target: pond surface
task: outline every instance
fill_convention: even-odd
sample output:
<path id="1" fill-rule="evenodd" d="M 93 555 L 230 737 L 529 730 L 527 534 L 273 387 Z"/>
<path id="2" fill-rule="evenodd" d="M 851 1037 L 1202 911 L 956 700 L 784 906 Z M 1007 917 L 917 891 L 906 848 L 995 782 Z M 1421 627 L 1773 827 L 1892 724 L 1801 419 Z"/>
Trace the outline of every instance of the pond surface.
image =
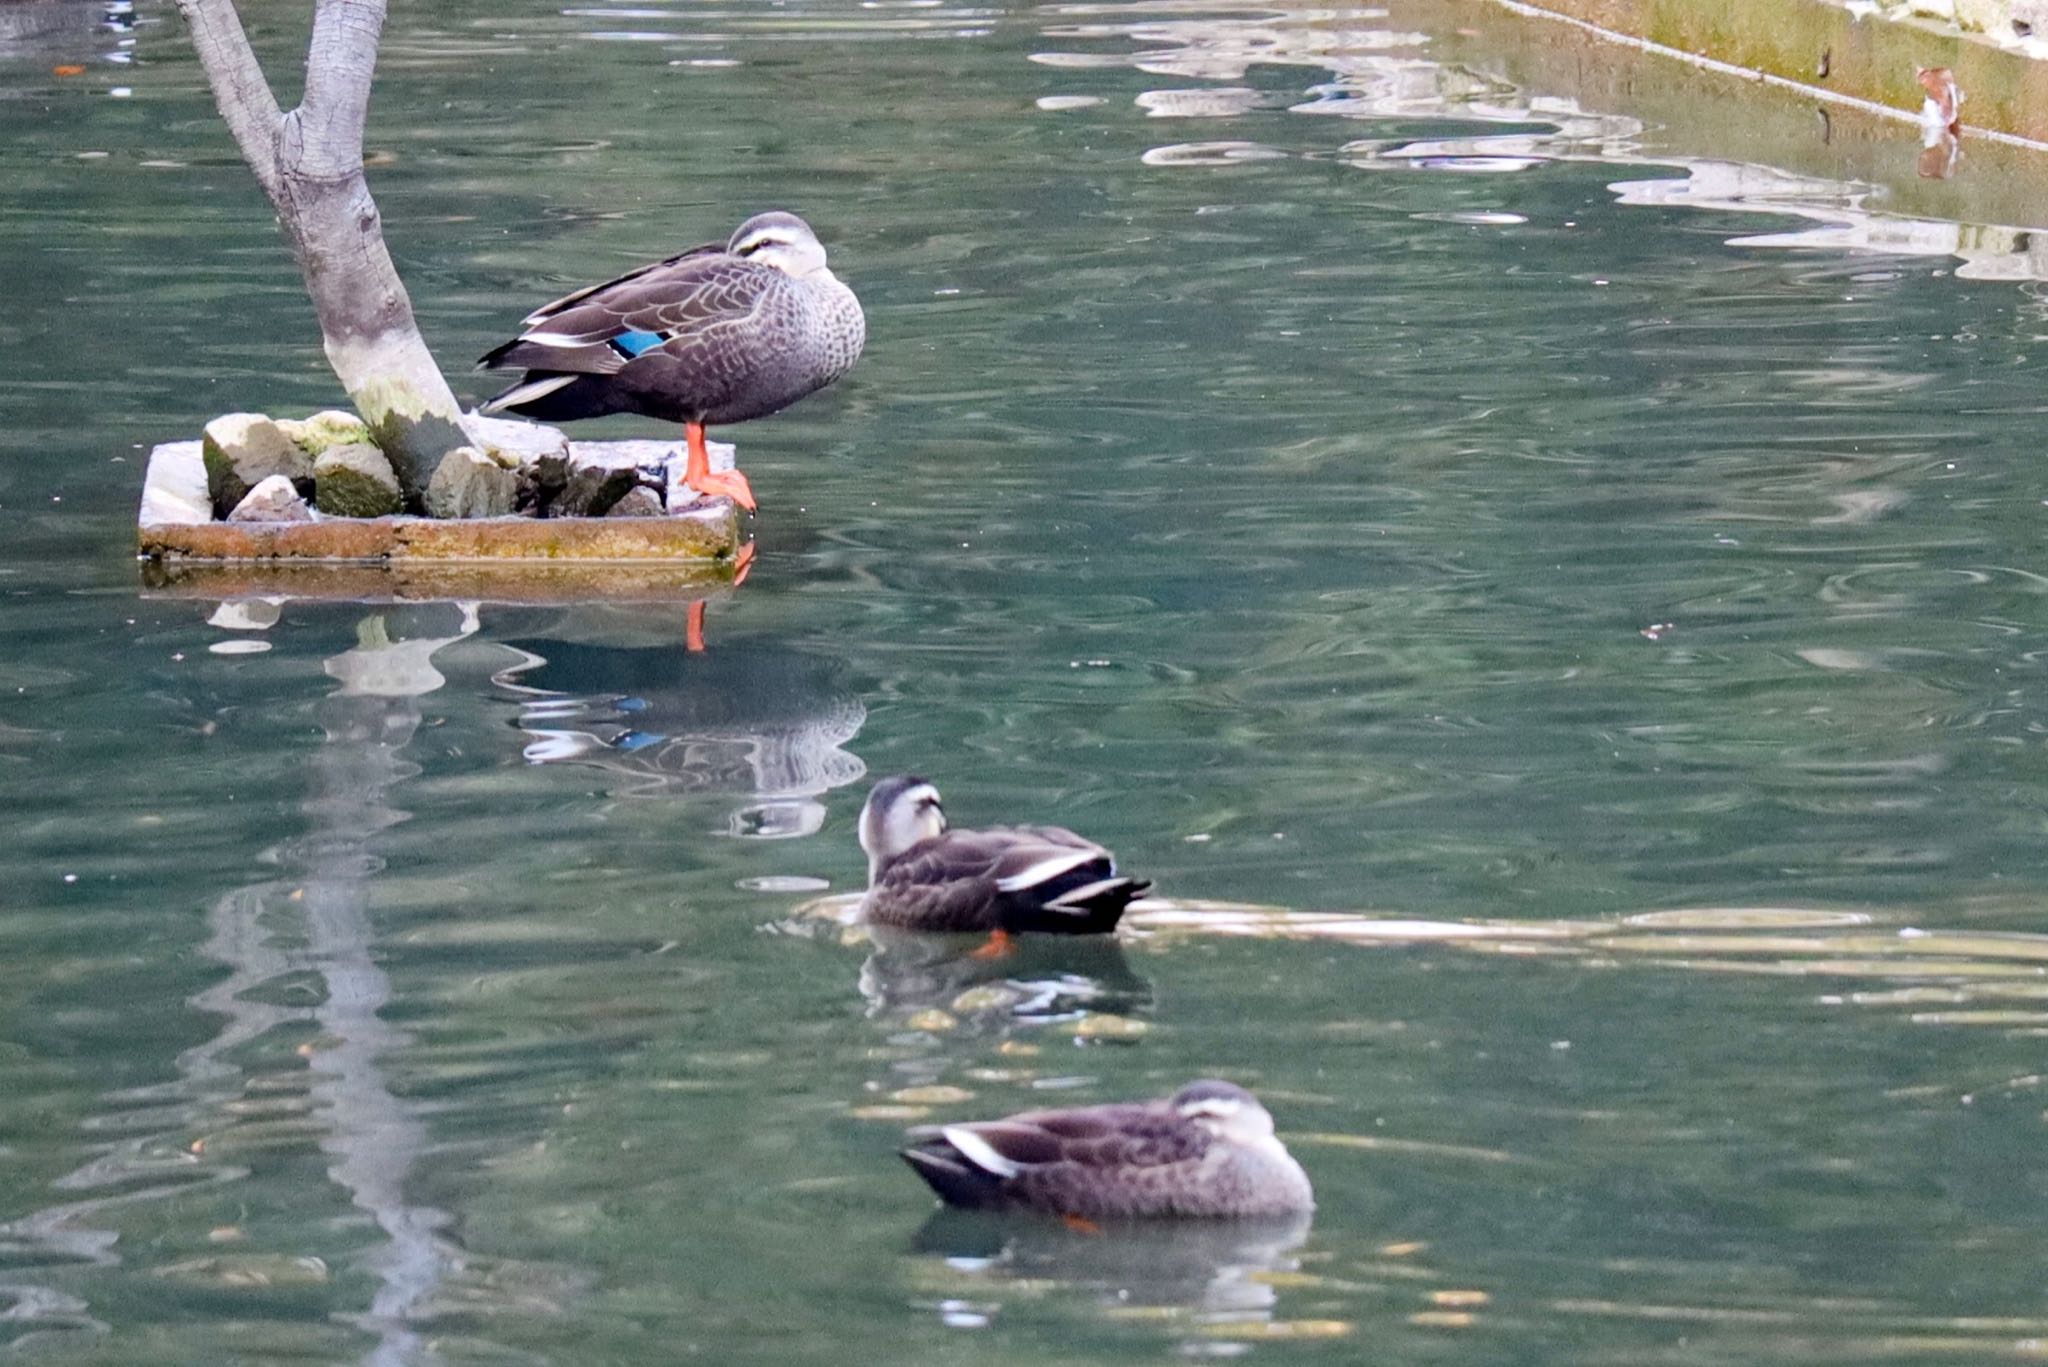
<path id="1" fill-rule="evenodd" d="M 1858 187 L 1722 162 L 1660 162 L 1638 124 L 1432 56 L 1440 40 L 1365 10 L 1245 10 L 1191 2 L 965 8 L 932 2 L 550 8 L 515 0 L 399 8 L 373 106 L 372 178 L 427 335 L 466 395 L 491 388 L 462 369 L 535 302 L 783 205 L 808 215 L 869 310 L 869 355 L 841 386 L 735 435 L 763 506 L 753 578 L 708 603 L 705 652 L 690 652 L 680 606 L 384 605 L 143 593 L 130 551 L 143 452 L 230 408 L 304 414 L 337 399 L 298 284 L 166 5 L 0 8 L 0 279 L 0 513 L 0 1346 L 46 1362 L 1089 1362 L 1242 1355 L 1273 1362 L 1797 1363 L 2033 1359 L 2047 1342 L 2048 586 L 2041 463 L 2048 322 L 2024 233 L 1894 218 Z M 894 1152 L 904 1124 L 1167 1091 L 1205 1074 L 1258 1089 L 1320 1191 L 1313 1226 L 1128 1233 L 943 1221 Z M 861 887 L 853 820 L 871 777 L 926 773 L 962 823 L 1059 820 L 1099 837 L 1179 905 L 1139 913 L 1122 945 L 1039 945 L 998 964 L 867 938 L 807 903 Z M 249 7 L 271 71 L 290 88 L 304 36 L 280 5 Z"/>

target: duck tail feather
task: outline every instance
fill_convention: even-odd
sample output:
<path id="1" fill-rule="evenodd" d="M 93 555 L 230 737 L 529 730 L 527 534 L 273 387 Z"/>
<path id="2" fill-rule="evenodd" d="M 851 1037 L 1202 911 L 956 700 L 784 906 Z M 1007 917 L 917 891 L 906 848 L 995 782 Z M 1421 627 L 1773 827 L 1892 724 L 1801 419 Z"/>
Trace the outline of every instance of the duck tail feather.
<path id="1" fill-rule="evenodd" d="M 599 416 L 616 411 L 616 404 L 609 400 L 604 377 L 530 371 L 523 380 L 486 401 L 478 410 L 486 414 L 507 411 L 543 421 L 564 421 Z"/>
<path id="2" fill-rule="evenodd" d="M 1000 1204 L 1000 1177 L 962 1160 L 943 1140 L 901 1149 L 900 1154 L 925 1183 L 947 1204 L 967 1208 L 979 1208 Z"/>
<path id="3" fill-rule="evenodd" d="M 1149 881 L 1117 876 L 1096 880 L 1067 890 L 1040 905 L 1035 923 L 1025 928 L 1076 934 L 1105 933 L 1114 930 L 1128 905 L 1151 886 Z"/>

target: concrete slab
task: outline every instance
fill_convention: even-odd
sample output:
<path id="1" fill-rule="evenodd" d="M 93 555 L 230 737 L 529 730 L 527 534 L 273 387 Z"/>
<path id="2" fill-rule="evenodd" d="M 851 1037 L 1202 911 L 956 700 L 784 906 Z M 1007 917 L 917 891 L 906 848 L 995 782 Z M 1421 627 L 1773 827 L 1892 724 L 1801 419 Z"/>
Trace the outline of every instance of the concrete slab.
<path id="1" fill-rule="evenodd" d="M 524 599 L 518 583 L 530 579 L 537 602 L 577 595 L 604 597 L 695 585 L 730 576 L 740 545 L 739 513 L 729 498 L 703 498 L 664 516 L 607 519 L 508 517 L 448 521 L 406 516 L 371 519 L 324 517 L 305 523 L 226 523 L 213 517 L 199 441 L 162 443 L 151 452 L 138 519 L 138 548 L 153 588 L 209 577 L 219 592 L 230 582 L 253 581 L 300 596 L 326 596 L 307 580 L 347 568 L 345 597 L 363 596 L 365 571 L 382 578 L 384 593 Z M 573 444 L 576 454 L 661 469 L 672 444 L 633 441 Z M 729 444 L 713 443 L 713 466 L 730 468 L 734 452 Z M 491 593 L 458 592 L 463 587 L 493 586 Z M 229 572 L 202 576 L 210 568 Z"/>

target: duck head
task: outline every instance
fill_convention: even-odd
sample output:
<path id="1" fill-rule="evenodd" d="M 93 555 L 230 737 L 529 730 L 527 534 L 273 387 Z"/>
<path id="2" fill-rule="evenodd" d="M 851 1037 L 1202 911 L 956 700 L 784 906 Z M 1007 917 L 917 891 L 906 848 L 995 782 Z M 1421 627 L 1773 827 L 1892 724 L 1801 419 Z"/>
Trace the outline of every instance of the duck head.
<path id="1" fill-rule="evenodd" d="M 809 226 L 802 218 L 785 211 L 769 211 L 751 217 L 739 226 L 728 241 L 727 250 L 733 255 L 770 266 L 796 278 L 801 278 L 826 268 L 826 252 Z"/>
<path id="2" fill-rule="evenodd" d="M 921 842 L 945 833 L 948 824 L 937 791 L 926 779 L 912 775 L 897 775 L 877 782 L 866 800 L 859 823 L 859 842 L 868 857 L 871 883 L 883 864 Z"/>
<path id="3" fill-rule="evenodd" d="M 1236 1085 L 1223 1080 L 1205 1079 L 1189 1083 L 1172 1096 L 1170 1104 L 1176 1112 L 1225 1142 L 1238 1145 L 1254 1145 L 1271 1142 L 1275 1133 L 1271 1115 L 1251 1093 Z"/>

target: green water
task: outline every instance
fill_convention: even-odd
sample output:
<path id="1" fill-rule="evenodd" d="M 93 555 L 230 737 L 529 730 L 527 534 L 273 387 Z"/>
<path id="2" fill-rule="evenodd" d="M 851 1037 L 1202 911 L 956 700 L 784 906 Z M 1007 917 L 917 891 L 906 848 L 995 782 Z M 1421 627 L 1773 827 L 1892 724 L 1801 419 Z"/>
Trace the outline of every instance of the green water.
<path id="1" fill-rule="evenodd" d="M 46 1362 L 1092 1362 L 1242 1355 L 1275 1362 L 1556 1363 L 1958 1362 L 2037 1357 L 2048 1339 L 2042 1042 L 2048 1030 L 2048 605 L 2040 462 L 2048 306 L 1987 233 L 1876 222 L 1849 186 L 1807 185 L 1766 213 L 1703 189 L 1729 167 L 1656 165 L 1635 129 L 1428 59 L 1432 44 L 1363 11 L 819 3 L 552 10 L 518 1 L 400 8 L 373 104 L 373 184 L 427 336 L 472 398 L 491 386 L 461 369 L 536 302 L 779 205 L 809 216 L 869 311 L 869 354 L 842 385 L 734 436 L 763 505 L 752 580 L 709 603 L 706 652 L 688 653 L 680 609 L 219 602 L 143 593 L 130 548 L 144 450 L 230 408 L 303 414 L 339 397 L 274 228 L 218 123 L 169 7 L 69 7 L 42 33 L 0 37 L 0 515 L 0 1347 Z M 1319 1188 L 1312 1228 L 1114 1234 L 943 1221 L 892 1151 L 906 1122 L 1167 1091 L 1209 1073 L 1257 1088 Z M 1104 946 L 1042 945 L 995 967 L 869 943 L 799 909 L 864 877 L 852 827 L 867 778 L 910 768 L 937 782 L 956 821 L 1061 820 L 1103 840 L 1168 896 L 1374 919 L 1202 918 Z M 288 87 L 304 40 L 299 5 L 248 5 L 265 59 Z"/>

